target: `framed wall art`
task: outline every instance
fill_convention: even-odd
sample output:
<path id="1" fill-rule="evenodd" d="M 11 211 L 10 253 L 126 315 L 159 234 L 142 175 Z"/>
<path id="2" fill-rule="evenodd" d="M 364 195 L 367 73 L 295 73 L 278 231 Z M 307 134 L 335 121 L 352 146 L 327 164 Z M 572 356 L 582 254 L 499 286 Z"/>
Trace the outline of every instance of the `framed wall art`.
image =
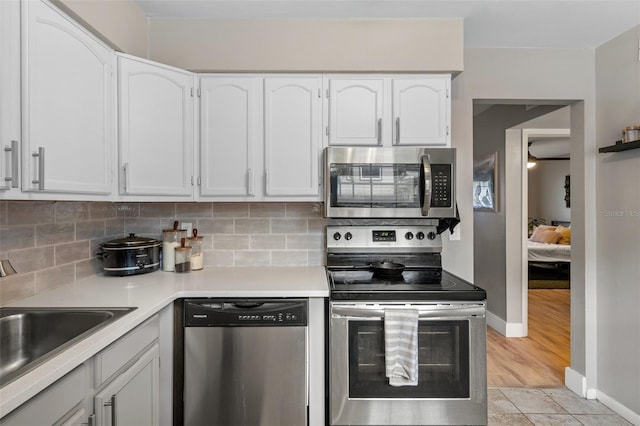
<path id="1" fill-rule="evenodd" d="M 497 197 L 498 191 L 498 152 L 495 152 L 479 159 L 474 162 L 473 177 L 473 208 L 477 211 L 485 211 L 498 212 L 498 201 Z"/>

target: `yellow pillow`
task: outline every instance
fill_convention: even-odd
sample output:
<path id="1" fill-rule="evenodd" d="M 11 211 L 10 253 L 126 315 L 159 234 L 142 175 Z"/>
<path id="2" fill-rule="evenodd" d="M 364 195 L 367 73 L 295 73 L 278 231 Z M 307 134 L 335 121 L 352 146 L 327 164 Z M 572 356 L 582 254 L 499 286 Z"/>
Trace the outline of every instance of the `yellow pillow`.
<path id="1" fill-rule="evenodd" d="M 557 225 L 556 231 L 561 237 L 559 241 L 558 240 L 558 244 L 566 245 L 570 245 L 571 243 L 571 228 L 569 227 L 565 227 L 561 225 Z"/>

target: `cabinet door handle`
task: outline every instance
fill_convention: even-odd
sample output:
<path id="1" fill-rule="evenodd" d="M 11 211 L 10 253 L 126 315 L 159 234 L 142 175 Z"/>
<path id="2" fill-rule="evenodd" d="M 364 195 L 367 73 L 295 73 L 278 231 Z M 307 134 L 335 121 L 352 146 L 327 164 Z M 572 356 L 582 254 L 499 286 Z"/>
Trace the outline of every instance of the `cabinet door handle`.
<path id="1" fill-rule="evenodd" d="M 269 195 L 269 174 L 268 169 L 265 169 L 265 194 L 268 195 Z"/>
<path id="2" fill-rule="evenodd" d="M 251 168 L 250 167 L 247 171 L 247 180 L 248 178 L 247 187 L 248 195 L 250 196 L 254 196 L 253 185 L 253 172 Z"/>
<path id="3" fill-rule="evenodd" d="M 117 410 L 116 405 L 116 395 L 112 395 L 112 396 L 108 402 L 104 403 L 104 406 L 110 406 L 111 414 L 111 426 L 117 426 L 116 415 Z"/>
<path id="4" fill-rule="evenodd" d="M 378 118 L 377 125 L 377 141 L 379 145 L 382 143 L 382 118 Z"/>
<path id="5" fill-rule="evenodd" d="M 19 162 L 20 158 L 18 150 L 19 146 L 19 142 L 16 140 L 11 140 L 11 147 L 5 147 L 4 151 L 11 154 L 11 172 L 10 176 L 6 176 L 4 179 L 7 183 L 6 189 L 19 187 L 19 172 L 18 174 L 19 166 Z"/>
<path id="6" fill-rule="evenodd" d="M 400 119 L 398 116 L 395 121 L 396 133 L 396 145 L 400 144 Z"/>
<path id="7" fill-rule="evenodd" d="M 38 184 L 38 190 L 45 190 L 45 151 L 44 147 L 39 147 L 37 153 L 32 153 L 33 157 L 38 159 L 38 179 L 32 180 L 32 184 Z"/>
<path id="8" fill-rule="evenodd" d="M 123 191 L 126 195 L 127 193 L 127 189 L 129 178 L 129 170 L 128 163 L 125 163 L 123 166 Z"/>

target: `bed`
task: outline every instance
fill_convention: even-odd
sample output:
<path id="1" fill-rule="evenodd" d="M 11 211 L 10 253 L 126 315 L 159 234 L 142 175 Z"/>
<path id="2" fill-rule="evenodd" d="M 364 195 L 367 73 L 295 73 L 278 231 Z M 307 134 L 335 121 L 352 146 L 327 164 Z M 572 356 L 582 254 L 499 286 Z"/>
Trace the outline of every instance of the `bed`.
<path id="1" fill-rule="evenodd" d="M 533 289 L 561 288 L 562 289 L 570 289 L 570 265 L 571 259 L 570 224 L 566 222 L 562 223 L 552 222 L 551 226 L 544 225 L 536 227 L 528 242 L 528 288 Z"/>
<path id="2" fill-rule="evenodd" d="M 569 222 L 553 221 L 551 226 L 540 225 L 536 228 L 531 236 L 528 240 L 528 261 L 531 263 L 569 263 L 571 260 L 571 252 L 570 237 L 571 231 Z"/>
<path id="3" fill-rule="evenodd" d="M 535 263 L 557 263 L 570 262 L 571 258 L 571 246 L 566 244 L 553 244 L 537 242 L 528 240 L 528 261 Z"/>

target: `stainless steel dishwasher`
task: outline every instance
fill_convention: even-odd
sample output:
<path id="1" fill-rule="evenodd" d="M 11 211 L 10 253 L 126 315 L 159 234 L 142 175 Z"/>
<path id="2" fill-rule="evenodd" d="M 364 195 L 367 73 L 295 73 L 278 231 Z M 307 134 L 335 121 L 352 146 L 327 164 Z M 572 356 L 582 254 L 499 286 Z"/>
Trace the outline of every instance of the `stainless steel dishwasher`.
<path id="1" fill-rule="evenodd" d="M 211 425 L 246 426 L 303 426 L 308 424 L 307 319 L 307 299 L 184 299 L 184 384 L 183 401 L 185 426 Z"/>

